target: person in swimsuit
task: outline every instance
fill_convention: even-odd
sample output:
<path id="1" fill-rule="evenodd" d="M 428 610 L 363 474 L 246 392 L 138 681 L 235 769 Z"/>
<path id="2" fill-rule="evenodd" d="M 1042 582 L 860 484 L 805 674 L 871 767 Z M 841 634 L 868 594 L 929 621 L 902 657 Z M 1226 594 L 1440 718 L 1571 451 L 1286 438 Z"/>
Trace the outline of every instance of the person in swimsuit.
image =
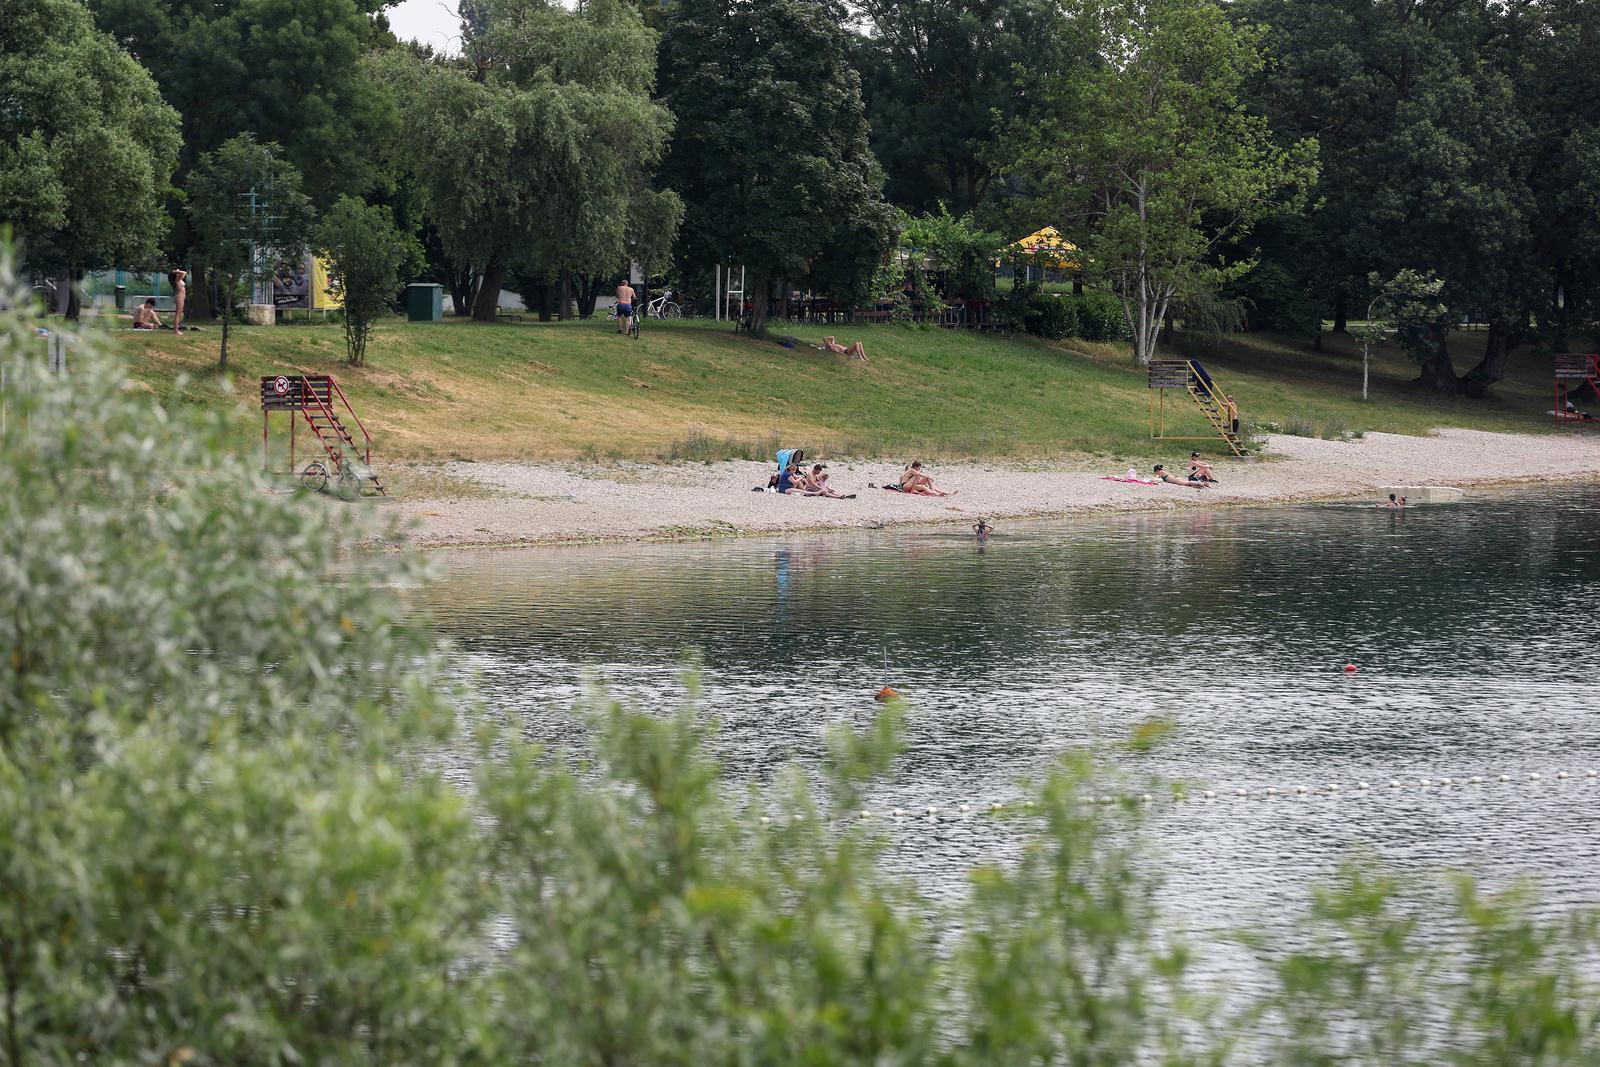
<path id="1" fill-rule="evenodd" d="M 974 527 L 977 543 L 986 545 L 993 528 L 984 520 L 980 520 Z"/>
<path id="2" fill-rule="evenodd" d="M 174 333 L 180 332 L 186 304 L 186 283 L 187 271 L 180 269 L 174 269 L 172 277 L 175 290 Z"/>
<path id="3" fill-rule="evenodd" d="M 1239 418 L 1239 409 L 1237 403 L 1232 395 L 1226 395 L 1226 406 L 1227 416 L 1230 420 L 1231 424 L 1231 431 L 1234 436 L 1238 436 L 1240 423 Z"/>
<path id="4" fill-rule="evenodd" d="M 902 492 L 919 495 L 942 497 L 954 495 L 954 491 L 946 492 L 937 489 L 930 477 L 923 472 L 920 459 L 911 463 L 902 474 L 900 485 Z"/>
<path id="5" fill-rule="evenodd" d="M 1169 474 L 1161 463 L 1154 466 L 1154 472 L 1158 480 L 1164 483 L 1198 489 L 1208 489 L 1208 483 L 1189 479 L 1179 479 Z"/>
<path id="6" fill-rule="evenodd" d="M 154 298 L 148 298 L 141 304 L 136 306 L 133 316 L 133 328 L 137 330 L 152 330 L 161 329 L 162 325 L 157 312 Z"/>
<path id="7" fill-rule="evenodd" d="M 630 331 L 636 296 L 635 292 L 625 279 L 616 288 L 616 315 L 619 333 L 626 334 Z"/>
<path id="8" fill-rule="evenodd" d="M 1215 482 L 1210 464 L 1202 459 L 1198 451 L 1192 451 L 1187 472 L 1188 477 L 1192 480 L 1207 482 Z"/>
<path id="9" fill-rule="evenodd" d="M 823 346 L 826 350 L 835 354 L 844 354 L 865 362 L 869 362 L 864 350 L 864 345 L 859 339 L 848 348 L 839 344 L 833 336 L 828 336 L 823 339 Z"/>

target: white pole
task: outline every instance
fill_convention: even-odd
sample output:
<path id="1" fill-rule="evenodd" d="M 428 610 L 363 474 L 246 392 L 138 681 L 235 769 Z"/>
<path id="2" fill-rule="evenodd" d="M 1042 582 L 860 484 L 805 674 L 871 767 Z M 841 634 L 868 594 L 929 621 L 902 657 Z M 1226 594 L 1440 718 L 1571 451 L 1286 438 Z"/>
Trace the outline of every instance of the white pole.
<path id="1" fill-rule="evenodd" d="M 716 306 L 715 315 L 715 321 L 721 321 L 722 315 L 722 292 L 721 267 L 720 262 L 715 267 L 714 298 Z"/>

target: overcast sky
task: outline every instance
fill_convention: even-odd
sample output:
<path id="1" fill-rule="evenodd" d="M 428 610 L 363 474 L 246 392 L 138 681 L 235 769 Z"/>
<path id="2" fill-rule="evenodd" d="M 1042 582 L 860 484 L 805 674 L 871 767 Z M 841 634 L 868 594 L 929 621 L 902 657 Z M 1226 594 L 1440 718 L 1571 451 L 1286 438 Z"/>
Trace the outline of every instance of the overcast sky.
<path id="1" fill-rule="evenodd" d="M 455 53 L 459 51 L 459 21 L 456 12 L 456 0 L 404 0 L 388 10 L 387 15 L 393 31 L 399 39 L 414 39 L 433 46 L 437 50 Z"/>

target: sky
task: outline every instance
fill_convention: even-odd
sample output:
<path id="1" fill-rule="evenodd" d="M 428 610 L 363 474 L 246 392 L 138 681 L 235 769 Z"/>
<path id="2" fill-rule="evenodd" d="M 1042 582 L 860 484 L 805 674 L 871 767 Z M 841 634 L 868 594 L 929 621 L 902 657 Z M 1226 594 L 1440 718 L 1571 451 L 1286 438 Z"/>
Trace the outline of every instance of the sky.
<path id="1" fill-rule="evenodd" d="M 456 11 L 457 0 L 404 0 L 386 11 L 393 32 L 402 40 L 411 39 L 432 45 L 437 50 L 455 53 L 459 51 L 459 21 Z"/>

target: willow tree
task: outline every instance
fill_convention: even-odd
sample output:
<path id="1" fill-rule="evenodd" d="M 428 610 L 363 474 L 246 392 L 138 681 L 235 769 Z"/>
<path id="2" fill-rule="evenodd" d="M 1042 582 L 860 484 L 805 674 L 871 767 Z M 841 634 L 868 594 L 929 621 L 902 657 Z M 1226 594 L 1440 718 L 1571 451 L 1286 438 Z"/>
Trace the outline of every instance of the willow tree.
<path id="1" fill-rule="evenodd" d="M 379 74 L 405 97 L 412 118 L 397 148 L 414 180 L 424 210 L 450 259 L 474 265 L 481 275 L 471 314 L 479 321 L 493 321 L 501 286 L 512 271 L 529 267 L 603 272 L 620 270 L 627 261 L 636 194 L 647 186 L 671 129 L 672 115 L 653 99 L 656 35 L 644 26 L 635 7 L 612 0 L 591 0 L 576 11 L 538 0 L 482 0 L 463 23 L 468 39 L 462 61 L 432 61 L 398 53 L 379 60 Z M 672 225 L 674 211 L 651 211 L 654 225 Z"/>
<path id="2" fill-rule="evenodd" d="M 1042 80 L 1040 90 L 1048 103 L 1041 116 L 1013 126 L 1009 145 L 1018 170 L 1030 176 L 1039 191 L 1039 212 L 1068 229 L 1084 254 L 1085 276 L 1112 289 L 1122 302 L 1138 364 L 1149 363 L 1165 318 L 1176 302 L 1204 297 L 1250 270 L 1250 261 L 1227 262 L 1217 254 L 1270 210 L 1298 200 L 1316 172 L 1316 142 L 1306 139 L 1285 147 L 1276 144 L 1265 119 L 1248 114 L 1239 96 L 1242 83 L 1262 65 L 1252 31 L 1233 24 L 1217 0 L 1068 0 L 1059 32 L 1077 34 L 1083 62 Z"/>

